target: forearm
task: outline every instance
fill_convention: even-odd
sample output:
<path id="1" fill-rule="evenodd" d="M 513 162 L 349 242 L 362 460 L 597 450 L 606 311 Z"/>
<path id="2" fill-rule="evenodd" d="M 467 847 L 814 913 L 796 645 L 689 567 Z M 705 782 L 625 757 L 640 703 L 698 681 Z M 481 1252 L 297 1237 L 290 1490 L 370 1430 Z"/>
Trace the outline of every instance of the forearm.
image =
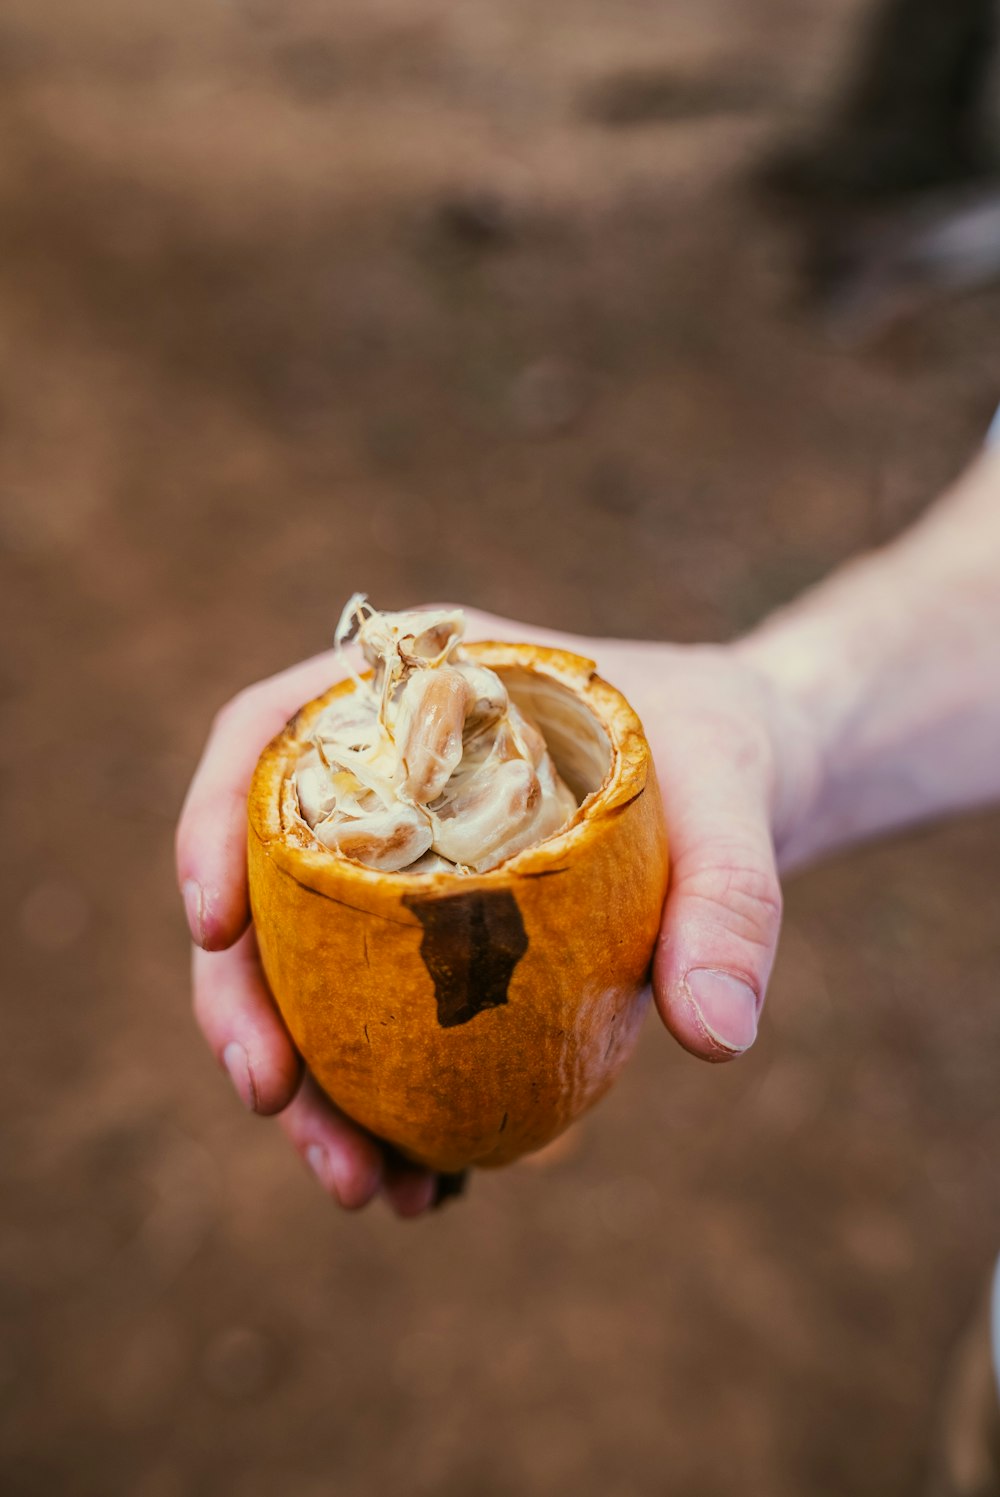
<path id="1" fill-rule="evenodd" d="M 769 620 L 735 647 L 776 689 L 812 747 L 811 761 L 775 832 L 784 867 L 806 862 L 835 847 L 916 821 L 1000 799 L 1000 455 L 994 452 L 981 458 L 922 520 L 891 545 L 857 560 Z"/>

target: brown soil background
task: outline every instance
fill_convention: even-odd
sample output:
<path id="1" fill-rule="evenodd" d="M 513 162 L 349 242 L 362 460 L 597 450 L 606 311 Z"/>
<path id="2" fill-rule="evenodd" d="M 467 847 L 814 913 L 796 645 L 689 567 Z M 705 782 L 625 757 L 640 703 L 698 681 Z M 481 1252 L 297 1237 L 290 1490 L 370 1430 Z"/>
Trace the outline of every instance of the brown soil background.
<path id="1" fill-rule="evenodd" d="M 861 0 L 549 0 L 385 0 L 364 4 L 7 0 L 0 23 L 0 404 L 7 1001 L 1 1064 L 3 1173 L 0 1488 L 6 1494 L 481 1497 L 908 1494 L 921 1462 L 948 1348 L 999 1243 L 1000 822 L 980 816 L 847 857 L 795 881 L 767 1019 L 754 1055 L 729 1069 L 696 1065 L 650 1021 L 638 1060 L 560 1162 L 478 1178 L 466 1202 L 404 1227 L 380 1206 L 350 1219 L 326 1203 L 272 1126 L 244 1115 L 198 1039 L 189 1012 L 186 939 L 172 882 L 171 826 L 213 710 L 238 687 L 325 645 L 345 594 L 362 585 L 386 606 L 451 597 L 571 630 L 722 639 L 919 511 L 979 441 L 1000 389 L 1000 294 L 938 306 L 864 350 L 841 349 L 791 295 L 788 242 L 745 187 L 760 154 L 812 124 L 849 58 Z"/>

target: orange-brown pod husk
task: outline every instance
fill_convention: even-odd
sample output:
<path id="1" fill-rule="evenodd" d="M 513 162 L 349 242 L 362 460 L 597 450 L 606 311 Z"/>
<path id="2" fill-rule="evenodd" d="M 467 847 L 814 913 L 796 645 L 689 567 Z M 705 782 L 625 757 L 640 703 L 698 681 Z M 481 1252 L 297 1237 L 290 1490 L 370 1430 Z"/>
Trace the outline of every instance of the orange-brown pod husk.
<path id="1" fill-rule="evenodd" d="M 641 723 L 621 695 L 596 675 L 593 661 L 547 647 L 490 643 L 466 646 L 469 656 L 499 672 L 512 696 L 542 727 L 557 765 L 576 792 L 590 791 L 565 830 L 482 875 L 382 873 L 320 849 L 283 818 L 281 791 L 320 711 L 337 695 L 355 689 L 348 679 L 303 708 L 261 756 L 249 794 L 249 877 L 253 914 L 264 971 L 283 1017 L 314 1078 L 345 1113 L 414 1160 L 444 1172 L 504 1164 L 549 1142 L 607 1090 L 633 1049 L 648 998 L 647 978 L 667 883 L 667 852 L 661 800 Z"/>

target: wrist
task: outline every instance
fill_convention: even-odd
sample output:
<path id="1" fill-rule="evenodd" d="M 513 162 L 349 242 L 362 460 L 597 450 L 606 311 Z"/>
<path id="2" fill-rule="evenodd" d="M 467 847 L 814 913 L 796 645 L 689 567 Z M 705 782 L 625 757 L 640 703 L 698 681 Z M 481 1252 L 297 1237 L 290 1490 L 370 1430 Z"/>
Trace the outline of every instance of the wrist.
<path id="1" fill-rule="evenodd" d="M 814 856 L 815 829 L 824 797 L 827 758 L 817 716 L 809 707 L 810 692 L 801 690 L 791 665 L 794 658 L 779 635 L 768 636 L 756 631 L 734 642 L 730 647 L 732 657 L 753 682 L 771 744 L 774 768 L 771 803 L 771 823 L 778 868 L 785 873 Z"/>
<path id="2" fill-rule="evenodd" d="M 742 657 L 770 686 L 813 749 L 812 789 L 785 830 L 781 851 L 784 867 L 801 865 L 834 850 L 989 797 L 996 780 L 987 745 L 993 719 L 986 708 L 995 674 L 995 633 L 973 575 L 950 574 L 942 548 L 911 532 L 903 541 L 854 562 L 798 602 L 771 617 L 739 644 Z"/>
<path id="3" fill-rule="evenodd" d="M 1000 550 L 1000 453 L 983 456 L 920 521 L 887 547 L 858 558 L 785 609 L 779 610 L 732 649 L 767 687 L 781 739 L 790 734 L 799 745 L 797 758 L 811 764 L 784 823 L 776 828 L 782 865 L 790 868 L 842 846 L 931 817 L 991 801 L 1000 795 L 1000 764 L 996 755 L 1000 718 L 996 687 L 1000 662 L 1000 599 L 995 582 Z M 784 742 L 775 745 L 780 767 Z"/>
<path id="4" fill-rule="evenodd" d="M 774 713 L 782 743 L 793 741 L 798 769 L 784 822 L 776 830 L 782 867 L 794 867 L 814 860 L 837 847 L 861 839 L 885 825 L 893 792 L 884 777 L 896 777 L 903 768 L 909 713 L 897 685 L 921 654 L 919 637 L 925 612 L 919 583 L 904 558 L 890 549 L 862 556 L 796 602 L 771 616 L 735 646 L 743 662 L 757 674 L 776 705 Z"/>

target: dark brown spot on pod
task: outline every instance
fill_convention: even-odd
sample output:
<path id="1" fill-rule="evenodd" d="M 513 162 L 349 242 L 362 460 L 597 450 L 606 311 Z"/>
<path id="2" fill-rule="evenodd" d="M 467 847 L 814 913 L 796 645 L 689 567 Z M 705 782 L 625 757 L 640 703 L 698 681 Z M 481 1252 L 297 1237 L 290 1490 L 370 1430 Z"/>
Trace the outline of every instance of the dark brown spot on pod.
<path id="1" fill-rule="evenodd" d="M 518 903 L 509 889 L 436 898 L 406 895 L 402 903 L 418 917 L 424 932 L 419 951 L 435 986 L 439 1025 L 447 1028 L 466 1023 L 484 1010 L 505 1004 L 513 971 L 528 949 L 528 940 Z"/>

